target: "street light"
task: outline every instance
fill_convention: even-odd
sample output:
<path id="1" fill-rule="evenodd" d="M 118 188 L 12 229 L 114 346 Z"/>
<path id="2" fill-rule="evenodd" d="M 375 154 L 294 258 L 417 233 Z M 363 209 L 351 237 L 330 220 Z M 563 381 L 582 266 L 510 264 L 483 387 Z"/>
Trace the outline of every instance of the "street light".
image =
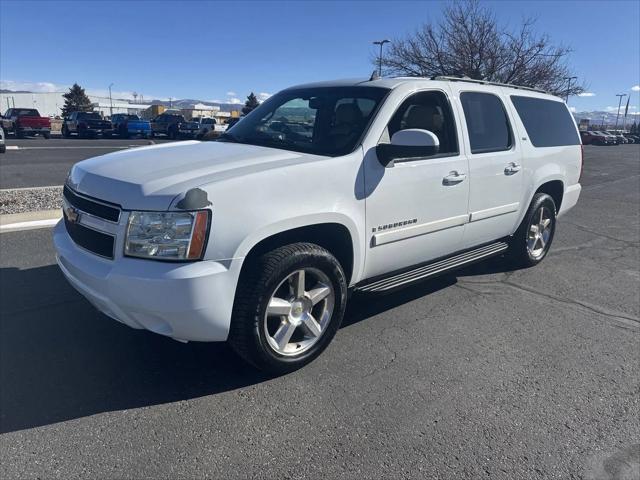
<path id="1" fill-rule="evenodd" d="M 617 97 L 619 97 L 619 104 L 617 112 L 616 121 L 614 130 L 617 130 L 618 121 L 619 117 L 620 110 L 622 98 L 625 96 L 627 96 L 626 92 L 625 94 L 616 94 Z"/>
<path id="2" fill-rule="evenodd" d="M 110 117 L 113 116 L 113 110 L 112 97 L 112 93 L 111 89 L 114 84 L 112 83 L 111 83 L 108 88 L 109 90 L 110 108 Z"/>
<path id="3" fill-rule="evenodd" d="M 577 76 L 574 76 L 570 77 L 566 77 L 564 78 L 568 81 L 567 86 L 565 102 L 568 103 L 568 99 L 571 85 L 572 81 L 577 79 Z"/>
<path id="4" fill-rule="evenodd" d="M 374 45 L 378 45 L 380 46 L 380 50 L 378 62 L 379 66 L 379 71 L 378 73 L 381 78 L 382 74 L 382 63 L 383 49 L 383 45 L 387 43 L 390 43 L 390 40 L 386 39 L 379 41 L 374 41 L 373 43 Z"/>

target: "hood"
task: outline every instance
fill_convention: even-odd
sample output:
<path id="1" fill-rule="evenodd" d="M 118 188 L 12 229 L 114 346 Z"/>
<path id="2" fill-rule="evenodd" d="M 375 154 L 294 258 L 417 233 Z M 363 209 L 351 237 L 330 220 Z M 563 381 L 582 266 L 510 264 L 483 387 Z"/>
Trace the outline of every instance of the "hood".
<path id="1" fill-rule="evenodd" d="M 324 158 L 317 156 L 257 146 L 220 142 L 185 141 L 124 150 L 85 160 L 74 165 L 67 181 L 68 185 L 76 191 L 95 198 L 120 205 L 126 209 L 167 210 L 174 198 L 190 189 L 226 179 Z"/>

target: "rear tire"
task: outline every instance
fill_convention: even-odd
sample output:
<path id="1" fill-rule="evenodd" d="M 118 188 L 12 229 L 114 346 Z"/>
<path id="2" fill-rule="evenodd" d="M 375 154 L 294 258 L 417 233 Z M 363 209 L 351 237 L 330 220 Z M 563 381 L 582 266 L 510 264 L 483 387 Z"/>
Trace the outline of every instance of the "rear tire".
<path id="1" fill-rule="evenodd" d="M 516 266 L 525 268 L 537 265 L 546 257 L 554 237 L 557 215 L 555 202 L 550 195 L 543 193 L 536 193 L 518 229 L 511 240 L 509 255 Z"/>
<path id="2" fill-rule="evenodd" d="M 61 130 L 62 135 L 64 138 L 68 138 L 70 137 L 70 133 L 67 127 L 65 126 L 63 126 Z"/>
<path id="3" fill-rule="evenodd" d="M 309 243 L 296 243 L 281 247 L 261 255 L 244 268 L 237 289 L 228 341 L 233 349 L 245 360 L 257 368 L 273 374 L 282 374 L 293 371 L 313 361 L 329 344 L 340 326 L 344 313 L 347 296 L 347 286 L 345 274 L 340 264 L 332 254 L 320 246 Z"/>
<path id="4" fill-rule="evenodd" d="M 42 133 L 43 138 L 48 139 L 50 139 L 50 133 L 48 132 L 44 132 L 46 133 Z"/>

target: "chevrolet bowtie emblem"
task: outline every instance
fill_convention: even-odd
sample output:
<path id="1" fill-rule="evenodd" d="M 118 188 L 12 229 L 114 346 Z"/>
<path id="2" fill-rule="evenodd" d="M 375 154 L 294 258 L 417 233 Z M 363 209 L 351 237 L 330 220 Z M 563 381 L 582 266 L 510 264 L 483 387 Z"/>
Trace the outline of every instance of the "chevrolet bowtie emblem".
<path id="1" fill-rule="evenodd" d="M 65 214 L 67 218 L 67 220 L 71 223 L 77 223 L 79 219 L 80 214 L 79 213 L 74 207 L 70 206 L 65 209 Z"/>

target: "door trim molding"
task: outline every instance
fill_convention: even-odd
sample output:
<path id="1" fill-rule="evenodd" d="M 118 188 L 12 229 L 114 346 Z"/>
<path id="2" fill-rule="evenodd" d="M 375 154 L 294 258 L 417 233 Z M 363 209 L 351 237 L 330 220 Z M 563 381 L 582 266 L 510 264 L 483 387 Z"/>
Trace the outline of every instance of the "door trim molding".
<path id="1" fill-rule="evenodd" d="M 519 207 L 519 202 L 509 204 L 482 210 L 470 213 L 469 217 L 469 221 L 472 222 L 481 220 L 518 211 Z"/>
<path id="2" fill-rule="evenodd" d="M 469 215 L 465 214 L 427 223 L 419 224 L 384 232 L 373 234 L 371 245 L 373 247 L 422 235 L 458 226 L 462 226 L 469 221 Z"/>

